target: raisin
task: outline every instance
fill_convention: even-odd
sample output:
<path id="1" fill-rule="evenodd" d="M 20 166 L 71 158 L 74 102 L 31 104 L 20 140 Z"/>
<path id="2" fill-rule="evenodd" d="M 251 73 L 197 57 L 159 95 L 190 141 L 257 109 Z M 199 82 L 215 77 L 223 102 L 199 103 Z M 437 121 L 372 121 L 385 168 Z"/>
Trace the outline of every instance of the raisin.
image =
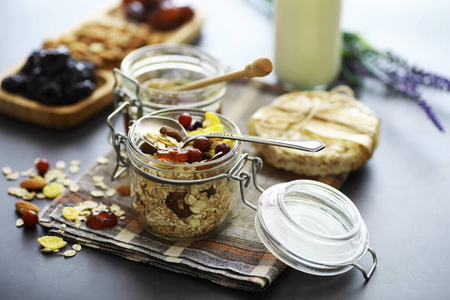
<path id="1" fill-rule="evenodd" d="M 196 120 L 193 125 L 192 127 L 194 131 L 195 130 L 199 128 L 202 128 L 203 126 L 203 120 Z"/>

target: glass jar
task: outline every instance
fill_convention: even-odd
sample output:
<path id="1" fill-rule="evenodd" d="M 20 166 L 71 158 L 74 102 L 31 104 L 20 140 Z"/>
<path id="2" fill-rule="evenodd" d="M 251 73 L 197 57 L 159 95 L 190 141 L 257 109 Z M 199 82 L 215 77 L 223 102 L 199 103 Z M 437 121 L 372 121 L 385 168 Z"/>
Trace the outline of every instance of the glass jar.
<path id="1" fill-rule="evenodd" d="M 343 273 L 354 267 L 357 261 L 365 254 L 369 246 L 369 237 L 367 228 L 358 210 L 349 198 L 335 188 L 317 181 L 307 180 L 297 180 L 291 182 L 275 185 L 264 191 L 259 200 L 255 221 L 258 234 L 265 246 L 281 260 L 299 270 L 316 275 L 334 275 Z"/>
<path id="2" fill-rule="evenodd" d="M 225 225 L 232 216 L 238 196 L 238 183 L 227 179 L 226 175 L 237 163 L 242 153 L 242 142 L 236 141 L 230 152 L 223 156 L 208 162 L 193 164 L 179 164 L 159 160 L 144 154 L 140 149 L 143 140 L 135 133 L 139 130 L 140 122 L 138 121 L 129 128 L 128 141 L 126 147 L 129 163 L 129 172 L 131 179 L 131 192 L 132 204 L 141 222 L 148 231 L 159 237 L 171 240 L 197 240 L 213 235 Z M 157 111 L 149 114 L 177 119 L 177 116 L 184 112 L 190 113 L 195 120 L 204 117 L 204 112 L 199 110 L 173 109 Z M 222 116 L 218 115 L 222 125 L 227 132 L 240 134 L 240 130 L 235 124 Z"/>
<path id="3" fill-rule="evenodd" d="M 224 74 L 225 69 L 220 61 L 197 47 L 184 44 L 158 44 L 140 48 L 130 53 L 123 59 L 120 69 L 114 69 L 116 84 L 114 91 L 116 104 L 124 98 L 131 99 L 139 99 L 144 107 L 143 114 L 163 109 L 180 107 L 202 109 L 206 111 L 218 112 L 226 90 L 226 83 L 219 83 L 201 88 L 184 91 L 173 91 L 165 90 L 149 84 L 152 80 L 167 80 L 173 83 L 178 84 Z M 136 112 L 130 112 L 133 119 Z"/>
<path id="4" fill-rule="evenodd" d="M 350 199 L 337 189 L 317 181 L 307 180 L 297 180 L 272 186 L 265 190 L 260 187 L 257 182 L 258 173 L 262 167 L 262 160 L 242 152 L 242 144 L 236 140 L 231 151 L 219 159 L 197 164 L 178 164 L 161 161 L 148 156 L 140 151 L 142 141 L 137 133 L 140 127 L 140 118 L 131 126 L 127 136 L 121 133 L 116 133 L 111 121 L 116 115 L 130 104 L 124 103 L 106 120 L 112 131 L 113 144 L 117 154 L 117 165 L 113 175 L 113 179 L 121 175 L 120 167 L 129 170 L 131 181 L 131 196 L 136 213 L 147 230 L 159 237 L 171 240 L 194 240 L 206 238 L 220 231 L 233 215 L 239 193 L 242 200 L 247 206 L 256 211 L 255 218 L 255 226 L 259 237 L 268 250 L 282 261 L 294 268 L 307 273 L 318 275 L 335 275 L 348 271 L 354 267 L 361 271 L 366 280 L 370 279 L 377 265 L 376 253 L 369 247 L 369 236 L 367 228 L 359 212 Z M 167 109 L 154 112 L 148 115 L 164 116 L 176 119 L 182 112 L 188 112 L 195 118 L 202 117 L 205 112 L 201 110 Z M 251 181 L 261 194 L 257 205 L 253 204 L 245 198 L 246 189 Z M 239 128 L 225 117 L 218 115 L 221 122 L 227 132 L 240 134 Z M 368 272 L 357 263 L 368 251 L 372 255 L 373 263 Z M 252 174 L 242 171 L 247 162 L 251 162 Z"/>

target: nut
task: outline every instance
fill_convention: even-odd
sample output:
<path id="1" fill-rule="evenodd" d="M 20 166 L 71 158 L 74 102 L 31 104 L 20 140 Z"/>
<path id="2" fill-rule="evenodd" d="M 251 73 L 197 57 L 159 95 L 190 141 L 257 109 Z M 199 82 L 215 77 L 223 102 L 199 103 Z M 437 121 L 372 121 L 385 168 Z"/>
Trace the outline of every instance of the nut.
<path id="1" fill-rule="evenodd" d="M 173 128 L 165 126 L 163 126 L 160 128 L 160 132 L 161 134 L 169 136 L 173 138 L 178 142 L 179 142 L 182 140 L 182 136 L 180 132 Z"/>
<path id="2" fill-rule="evenodd" d="M 23 214 L 28 211 L 35 211 L 33 212 L 37 213 L 39 212 L 39 208 L 35 205 L 33 203 L 22 200 L 20 200 L 15 203 L 15 206 L 17 210 L 20 214 Z"/>
<path id="3" fill-rule="evenodd" d="M 117 187 L 117 192 L 122 195 L 130 195 L 130 184 L 126 183 L 122 184 Z"/>
<path id="4" fill-rule="evenodd" d="M 20 183 L 20 187 L 24 188 L 28 190 L 38 190 L 43 188 L 47 183 L 47 181 L 43 178 L 39 176 L 35 176 L 37 177 L 29 178 L 24 180 Z"/>

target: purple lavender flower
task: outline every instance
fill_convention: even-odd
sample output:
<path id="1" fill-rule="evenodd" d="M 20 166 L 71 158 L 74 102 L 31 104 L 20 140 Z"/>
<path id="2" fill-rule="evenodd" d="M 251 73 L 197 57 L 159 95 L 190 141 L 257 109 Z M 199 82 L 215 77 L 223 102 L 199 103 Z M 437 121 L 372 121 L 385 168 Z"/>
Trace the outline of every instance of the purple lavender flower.
<path id="1" fill-rule="evenodd" d="M 341 75 L 351 86 L 358 86 L 362 85 L 362 81 L 359 77 L 371 77 L 377 79 L 390 88 L 416 101 L 432 122 L 441 132 L 445 131 L 443 126 L 434 112 L 431 106 L 422 98 L 419 90 L 420 86 L 425 86 L 434 88 L 445 91 L 450 91 L 450 80 L 440 75 L 428 72 L 410 65 L 404 60 L 390 52 L 385 52 L 377 51 L 364 41 L 356 34 L 350 33 L 344 33 L 343 38 L 343 66 L 341 71 Z"/>

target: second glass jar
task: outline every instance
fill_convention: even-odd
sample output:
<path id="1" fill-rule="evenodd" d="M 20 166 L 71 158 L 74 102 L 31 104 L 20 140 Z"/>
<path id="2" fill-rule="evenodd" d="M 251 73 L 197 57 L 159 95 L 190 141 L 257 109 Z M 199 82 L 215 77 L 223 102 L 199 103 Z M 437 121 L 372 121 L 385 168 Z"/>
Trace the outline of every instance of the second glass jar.
<path id="1" fill-rule="evenodd" d="M 224 95 L 226 91 L 226 83 L 220 83 L 196 89 L 184 91 L 174 91 L 166 90 L 160 86 L 151 84 L 152 80 L 165 80 L 175 84 L 179 84 L 223 74 L 225 69 L 221 62 L 198 47 L 181 44 L 159 44 L 140 48 L 127 55 L 122 62 L 120 70 L 115 69 L 116 81 L 116 88 L 115 93 L 119 92 L 131 99 L 139 99 L 143 104 L 145 113 L 163 109 L 180 107 L 202 109 L 206 111 L 218 112 Z"/>

